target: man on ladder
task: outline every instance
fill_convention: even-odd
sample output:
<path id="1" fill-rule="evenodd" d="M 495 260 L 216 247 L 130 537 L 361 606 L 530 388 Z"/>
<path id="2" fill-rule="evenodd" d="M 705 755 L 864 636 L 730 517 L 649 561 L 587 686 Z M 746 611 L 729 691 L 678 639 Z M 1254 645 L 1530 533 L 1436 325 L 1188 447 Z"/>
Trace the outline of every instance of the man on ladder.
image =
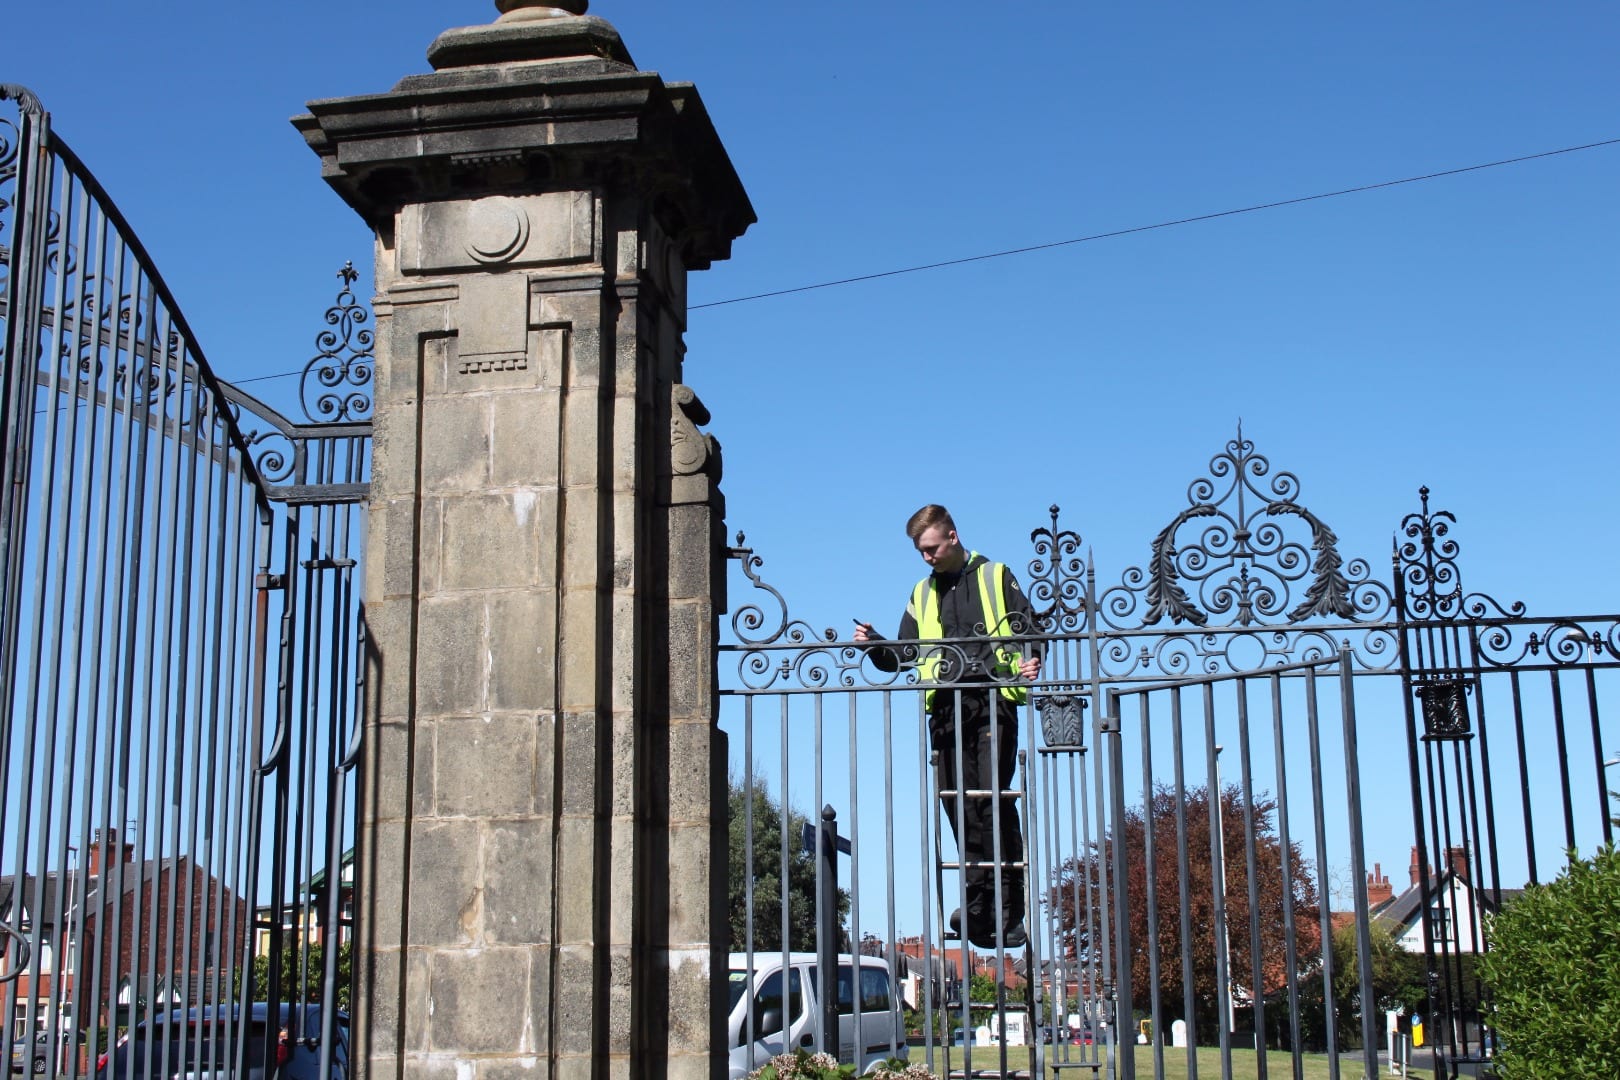
<path id="1" fill-rule="evenodd" d="M 1028 943 L 1025 921 L 1025 856 L 1016 798 L 1009 797 L 1016 770 L 1018 712 L 1042 666 L 1038 652 L 1021 656 L 1010 639 L 1034 632 L 1030 604 L 1007 567 L 964 549 L 948 510 L 932 503 L 912 514 L 905 531 L 932 572 L 915 586 L 900 625 L 898 640 L 925 643 L 896 648 L 875 643 L 869 652 L 875 667 L 888 672 L 914 665 L 923 684 L 932 745 L 937 753 L 936 780 L 942 807 L 956 838 L 964 880 L 966 937 L 978 948 L 1022 948 Z M 853 639 L 859 643 L 883 642 L 870 624 L 857 621 Z M 958 909 L 949 920 L 956 937 L 964 934 L 963 910 Z M 967 792 L 958 807 L 955 792 Z"/>

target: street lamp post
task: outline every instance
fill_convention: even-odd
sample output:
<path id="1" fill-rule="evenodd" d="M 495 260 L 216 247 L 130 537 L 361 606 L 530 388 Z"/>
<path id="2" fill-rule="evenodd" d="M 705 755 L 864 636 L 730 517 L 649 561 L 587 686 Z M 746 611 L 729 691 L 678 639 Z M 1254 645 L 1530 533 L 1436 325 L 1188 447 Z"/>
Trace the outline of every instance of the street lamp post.
<path id="1" fill-rule="evenodd" d="M 1215 791 L 1211 794 L 1215 805 L 1220 862 L 1221 894 L 1224 899 L 1227 893 L 1227 865 L 1224 829 L 1224 802 L 1219 758 L 1224 747 L 1218 743 L 1215 747 Z M 1229 1034 L 1235 1034 L 1235 1010 L 1229 934 L 1229 920 L 1223 920 L 1220 937 L 1220 962 L 1224 977 L 1225 1023 Z"/>

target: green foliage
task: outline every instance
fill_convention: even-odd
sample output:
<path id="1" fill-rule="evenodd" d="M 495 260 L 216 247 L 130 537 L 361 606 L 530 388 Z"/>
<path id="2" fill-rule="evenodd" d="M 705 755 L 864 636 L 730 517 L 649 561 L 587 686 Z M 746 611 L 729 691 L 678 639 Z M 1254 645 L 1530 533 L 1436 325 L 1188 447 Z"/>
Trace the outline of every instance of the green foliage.
<path id="1" fill-rule="evenodd" d="M 783 826 L 781 806 L 770 798 L 762 780 L 756 777 L 752 783 L 753 878 L 753 947 L 756 953 L 782 949 Z M 814 852 L 803 850 L 802 833 L 807 820 L 803 814 L 790 810 L 786 824 L 789 949 L 810 951 L 816 947 L 815 902 L 816 874 Z M 747 947 L 747 839 L 749 794 L 742 779 L 728 776 L 729 856 L 728 892 L 732 949 L 741 952 Z M 850 902 L 847 890 L 838 889 L 838 926 L 845 931 Z M 848 950 L 847 933 L 840 933 L 839 949 Z"/>
<path id="2" fill-rule="evenodd" d="M 1397 941 L 1392 930 L 1383 922 L 1373 921 L 1369 928 L 1373 994 L 1376 1008 L 1375 1031 L 1383 1033 L 1383 1011 L 1394 1010 L 1408 1013 L 1425 1011 L 1426 999 L 1425 955 L 1407 951 Z M 1334 930 L 1331 941 L 1334 970 L 1333 988 L 1337 1019 L 1337 1039 L 1340 1048 L 1351 1049 L 1361 1047 L 1360 966 L 1355 925 L 1348 924 Z"/>
<path id="3" fill-rule="evenodd" d="M 300 967 L 297 938 L 292 937 L 283 946 L 281 974 L 282 984 L 281 1000 L 300 1000 L 313 1003 L 321 1001 L 324 977 L 324 950 L 322 945 L 312 944 L 307 947 L 307 967 Z M 349 1010 L 352 964 L 352 942 L 344 941 L 338 947 L 336 1000 L 338 1008 Z M 255 1000 L 265 1000 L 269 984 L 269 955 L 253 957 L 252 983 Z M 302 979 L 302 987 L 289 992 L 287 986 L 297 984 Z"/>
<path id="4" fill-rule="evenodd" d="M 1568 1080 L 1609 1080 L 1620 1075 L 1620 854 L 1612 845 L 1588 860 L 1571 855 L 1571 864 L 1555 882 L 1528 888 L 1523 896 L 1486 922 L 1491 951 L 1480 958 L 1479 970 L 1493 994 L 1499 1045 L 1497 1067 L 1501 1080 L 1538 1080 L 1552 1076 Z"/>

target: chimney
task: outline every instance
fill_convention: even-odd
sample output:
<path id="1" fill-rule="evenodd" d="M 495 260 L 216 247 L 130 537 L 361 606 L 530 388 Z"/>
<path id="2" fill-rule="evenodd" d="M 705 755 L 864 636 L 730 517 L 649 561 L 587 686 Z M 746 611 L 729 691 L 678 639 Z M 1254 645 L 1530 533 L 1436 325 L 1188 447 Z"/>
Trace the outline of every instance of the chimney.
<path id="1" fill-rule="evenodd" d="M 1416 887 L 1420 882 L 1420 864 L 1418 854 L 1418 848 L 1414 845 L 1411 849 L 1410 874 L 1410 884 Z"/>
<path id="2" fill-rule="evenodd" d="M 97 877 L 102 869 L 104 850 L 110 847 L 116 854 L 113 861 L 134 862 L 134 845 L 130 843 L 121 843 L 117 829 L 97 829 L 87 851 L 86 875 L 90 877 Z"/>
<path id="3" fill-rule="evenodd" d="M 1449 847 L 1446 851 L 1446 860 L 1448 867 L 1455 876 L 1466 880 L 1469 875 L 1468 868 L 1469 860 L 1467 846 Z"/>
<path id="4" fill-rule="evenodd" d="M 1368 875 L 1366 885 L 1366 894 L 1369 907 L 1376 907 L 1393 899 L 1393 890 L 1391 884 L 1381 871 L 1381 863 L 1375 862 L 1373 873 Z"/>

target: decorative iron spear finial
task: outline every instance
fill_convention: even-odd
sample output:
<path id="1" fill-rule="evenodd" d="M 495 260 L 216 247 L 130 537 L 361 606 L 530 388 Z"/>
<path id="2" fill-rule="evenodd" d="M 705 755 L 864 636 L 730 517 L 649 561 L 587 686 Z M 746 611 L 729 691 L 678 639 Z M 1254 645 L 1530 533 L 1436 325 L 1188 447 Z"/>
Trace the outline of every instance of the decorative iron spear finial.
<path id="1" fill-rule="evenodd" d="M 501 13 L 498 21 L 503 22 L 525 21 L 582 15 L 587 11 L 589 0 L 495 0 L 496 6 Z"/>

